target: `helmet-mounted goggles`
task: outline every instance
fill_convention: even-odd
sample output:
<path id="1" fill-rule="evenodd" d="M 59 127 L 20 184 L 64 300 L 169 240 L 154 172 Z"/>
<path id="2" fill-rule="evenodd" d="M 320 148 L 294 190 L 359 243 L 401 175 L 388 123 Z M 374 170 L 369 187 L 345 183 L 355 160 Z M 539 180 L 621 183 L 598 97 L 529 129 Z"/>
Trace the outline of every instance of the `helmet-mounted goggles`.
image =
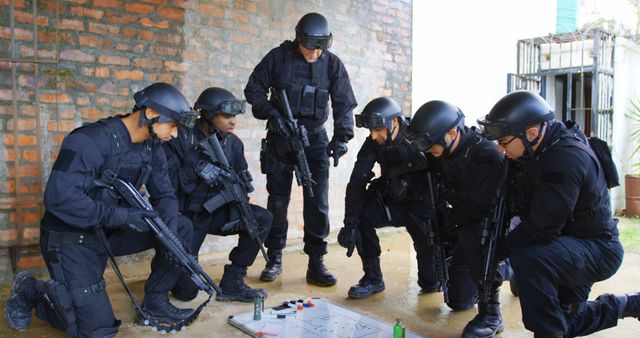
<path id="1" fill-rule="evenodd" d="M 300 37 L 299 42 L 304 48 L 311 50 L 320 49 L 325 50 L 329 48 L 332 44 L 332 36 L 331 34 L 327 36 L 312 36 L 308 35 Z"/>
<path id="2" fill-rule="evenodd" d="M 221 113 L 226 114 L 233 115 L 242 114 L 245 112 L 246 104 L 246 100 L 237 100 L 233 101 L 227 101 L 223 102 L 219 105 L 218 109 Z"/>
<path id="3" fill-rule="evenodd" d="M 355 114 L 355 123 L 357 127 L 362 128 L 366 128 L 370 129 L 379 127 L 385 125 L 388 129 L 392 120 L 400 115 L 383 116 L 376 114 Z"/>

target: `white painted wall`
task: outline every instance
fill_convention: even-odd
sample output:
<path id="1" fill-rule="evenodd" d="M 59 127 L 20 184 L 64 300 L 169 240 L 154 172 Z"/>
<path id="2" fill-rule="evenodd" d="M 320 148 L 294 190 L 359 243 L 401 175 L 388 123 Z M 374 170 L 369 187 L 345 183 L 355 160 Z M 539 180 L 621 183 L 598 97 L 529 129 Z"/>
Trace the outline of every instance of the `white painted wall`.
<path id="1" fill-rule="evenodd" d="M 506 94 L 507 73 L 516 73 L 516 44 L 519 39 L 540 36 L 555 32 L 556 0 L 488 0 L 484 1 L 464 0 L 434 1 L 415 0 L 413 4 L 413 80 L 412 113 L 427 101 L 437 99 L 448 101 L 460 107 L 465 112 L 467 125 L 475 125 L 475 120 L 487 114 L 496 101 Z"/>

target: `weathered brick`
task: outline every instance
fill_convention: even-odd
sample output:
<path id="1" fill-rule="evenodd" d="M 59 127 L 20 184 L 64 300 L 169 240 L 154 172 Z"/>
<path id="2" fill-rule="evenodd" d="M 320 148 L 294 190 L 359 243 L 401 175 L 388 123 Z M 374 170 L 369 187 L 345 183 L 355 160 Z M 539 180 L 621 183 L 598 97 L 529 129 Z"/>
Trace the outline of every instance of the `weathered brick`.
<path id="1" fill-rule="evenodd" d="M 125 9 L 130 12 L 141 14 L 146 14 L 150 13 L 154 10 L 155 6 L 149 5 L 138 3 L 130 3 L 125 5 Z"/>
<path id="2" fill-rule="evenodd" d="M 205 4 L 200 4 L 199 8 L 201 12 L 205 14 L 206 15 L 218 17 L 224 17 L 225 10 L 209 5 Z"/>
<path id="3" fill-rule="evenodd" d="M 94 62 L 95 60 L 95 56 L 84 52 L 80 50 L 65 50 L 60 53 L 60 57 L 63 61 L 64 60 L 89 63 L 90 62 Z"/>
<path id="4" fill-rule="evenodd" d="M 167 70 L 172 71 L 182 72 L 186 72 L 189 68 L 189 64 L 188 63 L 172 61 L 165 61 L 164 64 Z"/>
<path id="5" fill-rule="evenodd" d="M 23 11 L 16 10 L 15 9 L 14 14 L 16 21 L 33 25 L 33 15 L 32 13 L 28 13 Z M 38 25 L 41 26 L 47 26 L 49 23 L 48 17 L 39 15 L 37 21 Z"/>
<path id="6" fill-rule="evenodd" d="M 169 27 L 169 25 L 168 21 L 164 20 L 158 21 L 149 19 L 148 17 L 145 17 L 139 20 L 139 21 L 143 26 L 148 27 L 162 28 L 164 29 Z"/>
<path id="7" fill-rule="evenodd" d="M 62 20 L 57 26 L 57 28 L 62 29 L 66 29 L 84 31 L 84 24 L 82 21 L 76 20 L 66 19 L 62 19 Z"/>
<path id="8" fill-rule="evenodd" d="M 108 22 L 112 24 L 117 25 L 129 24 L 137 21 L 138 17 L 134 15 L 124 13 L 116 12 L 108 12 L 105 16 L 106 22 Z"/>
<path id="9" fill-rule="evenodd" d="M 116 65 L 127 66 L 129 65 L 129 58 L 121 56 L 105 55 L 100 55 L 98 59 L 98 62 L 102 64 Z"/>
<path id="10" fill-rule="evenodd" d="M 114 72 L 113 77 L 118 80 L 142 80 L 144 75 L 143 71 L 137 70 L 114 70 Z"/>
<path id="11" fill-rule="evenodd" d="M 105 7 L 116 8 L 120 8 L 121 6 L 120 0 L 94 0 L 93 3 L 94 6 Z"/>
<path id="12" fill-rule="evenodd" d="M 39 226 L 35 226 L 33 227 L 29 227 L 23 228 L 23 238 L 28 241 L 28 240 L 39 239 L 40 231 L 40 230 Z M 38 216 L 35 222 L 37 222 L 36 223 L 40 221 L 41 217 L 39 214 L 35 214 Z M 38 241 L 33 241 L 36 242 Z"/>
<path id="13" fill-rule="evenodd" d="M 59 122 L 55 120 L 52 120 L 48 121 L 47 126 L 48 130 L 53 131 L 59 131 L 66 132 L 71 131 L 79 126 L 77 122 L 73 120 L 60 120 Z"/>
<path id="14" fill-rule="evenodd" d="M 4 180 L 0 182 L 0 189 L 2 189 L 1 191 L 5 192 L 6 193 L 14 193 L 15 191 L 15 180 Z M 15 159 L 14 159 L 10 161 L 15 161 Z"/>
<path id="15" fill-rule="evenodd" d="M 44 103 L 71 103 L 72 101 L 71 97 L 68 94 L 64 93 L 40 93 L 40 101 Z"/>
<path id="16" fill-rule="evenodd" d="M 39 152 L 38 151 L 30 150 L 23 150 L 22 153 L 22 160 L 29 162 L 39 162 L 40 160 Z"/>
<path id="17" fill-rule="evenodd" d="M 183 20 L 184 18 L 184 9 L 175 7 L 161 7 L 158 9 L 158 13 L 163 17 L 174 20 Z"/>
<path id="18" fill-rule="evenodd" d="M 101 78 L 105 78 L 109 77 L 110 73 L 110 71 L 109 67 L 96 67 L 95 70 L 95 76 Z"/>
<path id="19" fill-rule="evenodd" d="M 103 117 L 103 116 L 102 112 L 98 109 L 93 107 L 88 107 L 90 108 L 81 108 L 80 110 L 82 119 L 84 120 L 93 121 L 97 120 Z"/>
<path id="20" fill-rule="evenodd" d="M 121 29 L 117 26 L 102 24 L 93 22 L 89 22 L 89 31 L 92 33 L 101 34 L 105 34 L 107 33 L 112 35 L 117 34 L 120 30 Z"/>
<path id="21" fill-rule="evenodd" d="M 18 239 L 17 238 L 17 231 L 16 227 L 11 229 L 4 229 L 0 230 L 0 244 L 4 244 L 8 243 L 13 242 Z M 4 200 L 6 199 L 0 199 L 0 206 L 4 206 L 2 205 L 6 203 Z"/>
<path id="22" fill-rule="evenodd" d="M 11 131 L 13 131 L 16 126 L 18 130 L 22 131 L 29 130 L 35 130 L 36 126 L 36 122 L 35 119 L 27 119 L 21 118 L 17 120 L 17 126 L 14 125 L 16 124 L 14 119 L 9 120 L 7 124 L 7 129 Z"/>
<path id="23" fill-rule="evenodd" d="M 15 28 L 14 33 L 15 31 L 15 39 L 18 40 L 24 40 L 29 41 L 33 40 L 33 31 L 20 28 Z M 11 39 L 11 29 L 8 27 L 3 27 L 0 31 L 0 38 L 5 39 Z"/>
<path id="24" fill-rule="evenodd" d="M 90 17 L 98 20 L 102 18 L 104 14 L 103 10 L 89 8 L 83 7 L 71 7 L 70 9 L 73 14 L 77 16 Z"/>
<path id="25" fill-rule="evenodd" d="M 14 149 L 4 149 L 0 150 L 0 161 L 5 161 L 10 162 L 15 161 L 16 157 L 15 155 L 16 153 Z"/>
<path id="26" fill-rule="evenodd" d="M 29 146 L 34 146 L 37 144 L 37 140 L 36 136 L 32 135 L 22 134 L 18 134 L 18 146 L 22 147 Z"/>
<path id="27" fill-rule="evenodd" d="M 29 269 L 41 267 L 44 267 L 45 265 L 43 258 L 40 256 L 21 256 L 18 262 L 17 263 L 17 268 L 22 269 Z"/>
<path id="28" fill-rule="evenodd" d="M 88 35 L 80 34 L 78 37 L 78 39 L 80 46 L 96 48 L 107 49 L 111 49 L 113 45 L 113 41 L 110 39 L 104 39 Z"/>
<path id="29" fill-rule="evenodd" d="M 94 76 L 95 72 L 95 68 L 91 67 L 82 67 L 81 70 L 82 75 L 91 77 Z"/>
<path id="30" fill-rule="evenodd" d="M 257 8 L 256 4 L 252 3 L 248 1 L 236 1 L 235 3 L 235 7 L 236 9 L 246 11 L 252 13 L 257 13 Z"/>
<path id="31" fill-rule="evenodd" d="M 145 68 L 160 68 L 164 65 L 162 60 L 154 59 L 146 57 L 140 57 L 138 58 L 134 58 L 133 61 L 134 67 Z"/>
<path id="32" fill-rule="evenodd" d="M 84 96 L 76 98 L 76 104 L 81 106 L 85 106 L 90 104 L 91 103 L 91 99 L 90 98 L 86 96 Z M 70 117 L 74 116 L 73 115 L 73 111 L 71 115 Z M 69 116 L 65 117 L 68 118 L 69 118 Z M 65 118 L 64 116 L 63 118 Z"/>

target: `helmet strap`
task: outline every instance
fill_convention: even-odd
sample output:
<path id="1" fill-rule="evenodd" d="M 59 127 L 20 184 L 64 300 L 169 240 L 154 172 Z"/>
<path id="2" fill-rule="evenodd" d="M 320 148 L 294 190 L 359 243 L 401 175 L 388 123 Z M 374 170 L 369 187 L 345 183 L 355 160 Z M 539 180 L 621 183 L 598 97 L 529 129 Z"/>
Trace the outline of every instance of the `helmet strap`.
<path id="1" fill-rule="evenodd" d="M 543 132 L 546 128 L 547 124 L 546 122 L 542 122 L 541 124 L 540 122 L 540 128 L 537 136 L 532 140 L 531 141 L 527 140 L 526 133 L 526 129 L 521 138 L 519 139 L 521 139 L 525 148 L 525 150 L 522 157 L 526 159 L 530 158 L 534 156 L 535 150 L 532 148 L 541 141 L 541 136 Z"/>
<path id="2" fill-rule="evenodd" d="M 443 136 L 442 141 L 442 145 L 444 149 L 443 152 L 442 156 L 444 157 L 448 157 L 450 155 L 451 149 L 451 148 L 456 141 L 460 135 L 461 132 L 459 128 L 456 128 L 456 135 L 454 139 L 452 140 L 447 144 L 444 138 L 446 136 L 446 132 Z"/>

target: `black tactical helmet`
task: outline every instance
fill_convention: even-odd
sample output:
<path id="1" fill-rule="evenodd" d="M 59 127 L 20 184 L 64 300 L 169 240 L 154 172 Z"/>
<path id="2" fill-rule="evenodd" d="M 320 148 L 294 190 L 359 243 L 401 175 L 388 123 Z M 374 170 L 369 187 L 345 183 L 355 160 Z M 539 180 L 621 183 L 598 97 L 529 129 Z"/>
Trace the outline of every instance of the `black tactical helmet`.
<path id="1" fill-rule="evenodd" d="M 514 135 L 526 141 L 525 134 L 527 127 L 545 122 L 554 118 L 554 112 L 548 103 L 539 94 L 529 91 L 515 91 L 505 96 L 497 102 L 486 117 L 477 121 L 483 128 L 483 135 L 489 139 L 495 140 L 508 135 Z"/>
<path id="2" fill-rule="evenodd" d="M 361 114 L 355 114 L 355 123 L 357 127 L 365 128 L 369 128 L 369 129 L 378 127 L 385 125 L 387 129 L 391 129 L 393 119 L 397 117 L 403 117 L 403 115 L 400 107 L 396 101 L 387 97 L 379 97 L 369 102 L 364 108 Z"/>
<path id="3" fill-rule="evenodd" d="M 418 150 L 423 151 L 428 150 L 432 145 L 437 144 L 447 147 L 444 140 L 444 135 L 450 130 L 456 126 L 460 128 L 464 127 L 464 114 L 459 108 L 447 102 L 435 100 L 423 104 L 416 112 L 412 118 L 408 130 L 407 135 L 411 142 Z"/>
<path id="4" fill-rule="evenodd" d="M 305 15 L 300 19 L 295 28 L 296 36 L 296 41 L 306 48 L 310 50 L 320 49 L 325 50 L 331 46 L 332 42 L 332 35 L 329 26 L 329 24 L 325 17 L 320 14 L 311 12 Z"/>
<path id="5" fill-rule="evenodd" d="M 210 120 L 216 115 L 220 113 L 235 115 L 245 113 L 246 100 L 237 100 L 235 96 L 230 92 L 222 88 L 216 87 L 211 87 L 204 90 L 200 95 L 194 105 L 194 109 L 206 114 L 206 118 Z"/>
<path id="6" fill-rule="evenodd" d="M 149 107 L 161 114 L 159 118 L 153 120 L 149 123 L 160 122 L 167 122 L 174 121 L 188 128 L 192 128 L 198 116 L 198 114 L 189 106 L 188 102 L 178 89 L 171 85 L 166 83 L 159 82 L 151 85 L 139 91 L 134 94 L 134 99 L 136 103 L 134 109 L 140 109 L 144 107 Z M 143 113 L 140 120 L 143 120 Z"/>

